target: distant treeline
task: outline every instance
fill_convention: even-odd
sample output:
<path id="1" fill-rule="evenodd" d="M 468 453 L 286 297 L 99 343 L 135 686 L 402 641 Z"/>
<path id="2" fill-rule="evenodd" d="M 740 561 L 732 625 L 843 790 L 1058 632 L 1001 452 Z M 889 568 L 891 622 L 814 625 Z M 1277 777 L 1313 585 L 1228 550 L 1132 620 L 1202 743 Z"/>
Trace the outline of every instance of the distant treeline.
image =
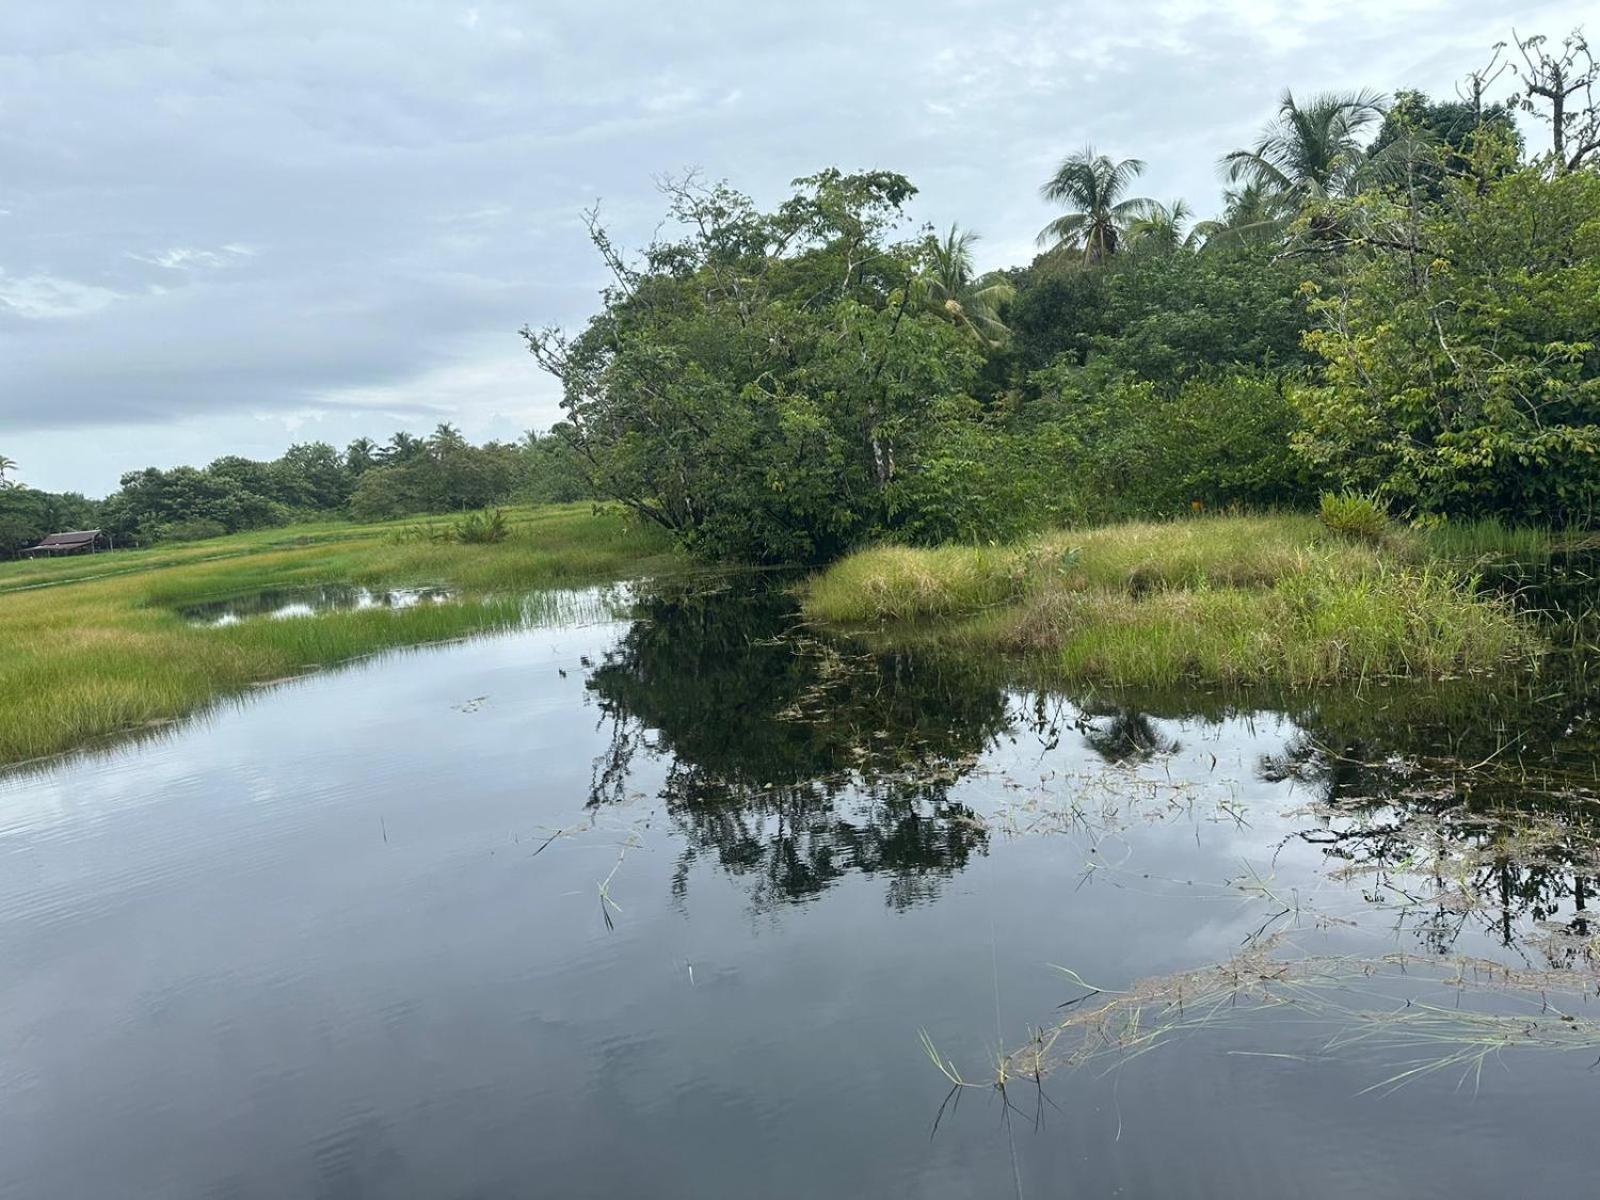
<path id="1" fill-rule="evenodd" d="M 426 439 L 400 431 L 383 444 L 361 437 L 341 451 L 323 441 L 298 444 L 270 463 L 227 455 L 204 467 L 148 468 L 123 475 L 118 490 L 100 502 L 75 494 L 53 494 L 10 483 L 0 487 L 0 556 L 10 556 L 52 531 L 93 526 L 104 529 L 119 546 L 147 545 L 163 541 L 192 540 L 332 515 L 371 520 L 474 509 L 511 502 L 564 502 L 590 495 L 560 435 L 528 433 L 520 442 L 472 445 L 450 424 L 442 424 Z"/>

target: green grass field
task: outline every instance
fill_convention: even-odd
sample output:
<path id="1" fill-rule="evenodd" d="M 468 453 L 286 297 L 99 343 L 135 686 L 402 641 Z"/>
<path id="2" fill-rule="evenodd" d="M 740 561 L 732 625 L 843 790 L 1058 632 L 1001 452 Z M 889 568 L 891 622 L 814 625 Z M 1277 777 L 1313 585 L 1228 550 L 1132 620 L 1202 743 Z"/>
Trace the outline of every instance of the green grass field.
<path id="1" fill-rule="evenodd" d="M 382 651 L 517 626 L 526 620 L 525 594 L 535 588 L 598 582 L 679 568 L 684 564 L 662 538 L 613 512 L 573 505 L 507 510 L 511 535 L 498 545 L 465 545 L 404 537 L 416 520 L 374 525 L 327 523 L 289 527 L 177 546 L 72 558 L 0 564 L 0 764 L 54 755 L 125 731 L 149 728 L 188 714 L 219 696 Z M 185 606 L 271 588 L 343 582 L 377 588 L 440 584 L 460 590 L 462 602 L 331 613 L 305 620 L 250 620 L 222 628 L 202 628 L 179 613 Z"/>
<path id="2" fill-rule="evenodd" d="M 1189 681 L 1220 684 L 1301 686 L 1400 677 L 1436 680 L 1526 665 L 1538 655 L 1541 639 L 1506 603 L 1475 591 L 1468 566 L 1425 535 L 1402 530 L 1374 545 L 1331 534 L 1310 516 L 1223 516 L 1055 533 L 1014 547 L 875 548 L 853 554 L 810 581 L 805 602 L 808 615 L 823 623 L 851 626 L 874 625 L 891 636 L 929 637 L 984 653 L 1003 652 L 1026 658 L 1047 679 L 1149 688 Z M 1493 551 L 1492 530 L 1462 539 L 1476 557 Z"/>

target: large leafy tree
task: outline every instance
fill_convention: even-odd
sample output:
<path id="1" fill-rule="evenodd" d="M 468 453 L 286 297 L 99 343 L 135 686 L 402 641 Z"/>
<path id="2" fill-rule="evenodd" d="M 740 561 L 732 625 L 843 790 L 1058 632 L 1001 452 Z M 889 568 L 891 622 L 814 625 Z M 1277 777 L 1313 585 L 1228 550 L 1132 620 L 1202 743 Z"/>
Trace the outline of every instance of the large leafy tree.
<path id="1" fill-rule="evenodd" d="M 707 555 L 768 561 L 825 559 L 886 522 L 891 484 L 917 465 L 920 444 L 943 412 L 970 390 L 981 357 L 962 329 L 914 304 L 910 289 L 918 264 L 918 245 L 891 240 L 913 186 L 891 171 L 849 175 L 832 169 L 797 181 L 792 197 L 768 213 L 726 185 L 708 187 L 691 178 L 662 185 L 680 236 L 652 244 L 637 263 L 625 260 L 598 221 L 591 221 L 592 240 L 613 275 L 600 313 L 574 338 L 554 329 L 522 331 L 540 364 L 561 381 L 567 420 L 557 429 L 572 445 L 593 489 L 673 532 L 684 544 Z"/>
<path id="2" fill-rule="evenodd" d="M 371 438 L 363 436 L 351 441 L 344 452 L 343 460 L 345 468 L 353 478 L 357 478 L 366 471 L 377 465 L 380 460 L 380 452 L 378 444 Z"/>
<path id="3" fill-rule="evenodd" d="M 15 482 L 6 478 L 8 473 L 16 470 L 17 462 L 0 453 L 0 488 L 9 488 L 15 486 Z"/>
<path id="4" fill-rule="evenodd" d="M 1302 105 L 1289 90 L 1284 93 L 1276 117 L 1267 125 L 1253 146 L 1232 151 L 1222 159 L 1222 170 L 1230 183 L 1250 182 L 1297 205 L 1356 192 L 1369 165 L 1362 146 L 1362 135 L 1382 117 L 1383 95 L 1365 90 L 1356 93 L 1321 93 Z"/>
<path id="5" fill-rule="evenodd" d="M 1045 199 L 1069 207 L 1069 211 L 1048 224 L 1038 236 L 1039 245 L 1081 251 L 1085 264 L 1101 264 L 1117 252 L 1130 225 L 1153 212 L 1154 201 L 1126 194 L 1145 167 L 1143 161 L 1131 158 L 1115 161 L 1089 147 L 1064 159 L 1053 176 L 1040 189 Z"/>
<path id="6" fill-rule="evenodd" d="M 1600 254 L 1600 176 L 1581 171 L 1547 177 L 1534 167 L 1514 171 L 1486 164 L 1451 182 L 1443 205 L 1379 215 L 1395 236 L 1347 260 L 1348 276 L 1318 304 L 1322 326 L 1309 339 L 1325 362 L 1323 384 L 1301 395 L 1307 426 L 1299 445 L 1312 462 L 1352 486 L 1379 488 L 1404 506 L 1421 512 L 1497 514 L 1520 521 L 1590 522 L 1600 508 Z M 1401 200 L 1364 197 L 1351 208 L 1397 207 Z M 1372 221 L 1365 210 L 1350 219 Z"/>
<path id="7" fill-rule="evenodd" d="M 953 224 L 943 238 L 929 238 L 922 267 L 912 281 L 913 294 L 926 308 L 950 322 L 981 345 L 1000 345 L 1008 337 L 1009 331 L 1001 318 L 1001 310 L 1016 297 L 1015 287 L 1001 275 L 975 278 L 972 249 L 979 236 Z"/>

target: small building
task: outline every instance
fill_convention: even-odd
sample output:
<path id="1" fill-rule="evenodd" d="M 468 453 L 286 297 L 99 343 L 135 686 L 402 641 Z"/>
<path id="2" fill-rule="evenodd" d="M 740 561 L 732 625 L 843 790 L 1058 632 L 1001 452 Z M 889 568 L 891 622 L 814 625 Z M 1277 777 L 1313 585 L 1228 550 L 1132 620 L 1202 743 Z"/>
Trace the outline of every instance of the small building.
<path id="1" fill-rule="evenodd" d="M 80 554 L 97 553 L 111 548 L 111 539 L 100 530 L 85 530 L 49 534 L 38 545 L 21 550 L 22 555 L 31 558 L 43 556 L 52 557 Z"/>

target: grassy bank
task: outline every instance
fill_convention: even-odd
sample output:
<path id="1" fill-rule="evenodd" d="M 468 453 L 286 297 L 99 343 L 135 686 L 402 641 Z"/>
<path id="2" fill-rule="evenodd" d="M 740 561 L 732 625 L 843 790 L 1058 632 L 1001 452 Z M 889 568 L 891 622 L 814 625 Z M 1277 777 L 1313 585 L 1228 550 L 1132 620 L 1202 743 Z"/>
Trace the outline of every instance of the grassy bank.
<path id="1" fill-rule="evenodd" d="M 367 526 L 328 524 L 279 529 L 176 547 L 61 560 L 0 564 L 0 764 L 51 755 L 121 731 L 143 728 L 182 716 L 221 695 L 395 647 L 443 640 L 520 624 L 526 617 L 521 593 L 542 586 L 595 582 L 660 570 L 678 562 L 661 540 L 615 513 L 596 513 L 586 505 L 510 510 L 511 535 L 498 545 L 465 545 L 406 538 L 411 522 Z M 264 589 L 343 582 L 376 588 L 439 584 L 461 590 L 463 602 L 331 613 L 307 620 L 250 620 L 222 628 L 201 628 L 180 613 L 184 606 Z"/>
<path id="2" fill-rule="evenodd" d="M 895 636 L 931 636 L 967 648 L 1023 656 L 1049 678 L 1124 686 L 1159 686 L 1191 680 L 1222 684 L 1299 686 L 1395 677 L 1439 679 L 1526 663 L 1538 652 L 1539 636 L 1503 602 L 1478 594 L 1458 556 L 1421 534 L 1397 533 L 1374 545 L 1328 533 L 1313 517 L 1274 515 L 1128 524 L 1051 535 L 1013 547 L 875 548 L 849 556 L 810 582 L 804 604 L 810 618 L 835 625 L 875 625 Z M 1492 536 L 1484 531 L 1464 540 L 1477 555 L 1486 552 Z"/>

